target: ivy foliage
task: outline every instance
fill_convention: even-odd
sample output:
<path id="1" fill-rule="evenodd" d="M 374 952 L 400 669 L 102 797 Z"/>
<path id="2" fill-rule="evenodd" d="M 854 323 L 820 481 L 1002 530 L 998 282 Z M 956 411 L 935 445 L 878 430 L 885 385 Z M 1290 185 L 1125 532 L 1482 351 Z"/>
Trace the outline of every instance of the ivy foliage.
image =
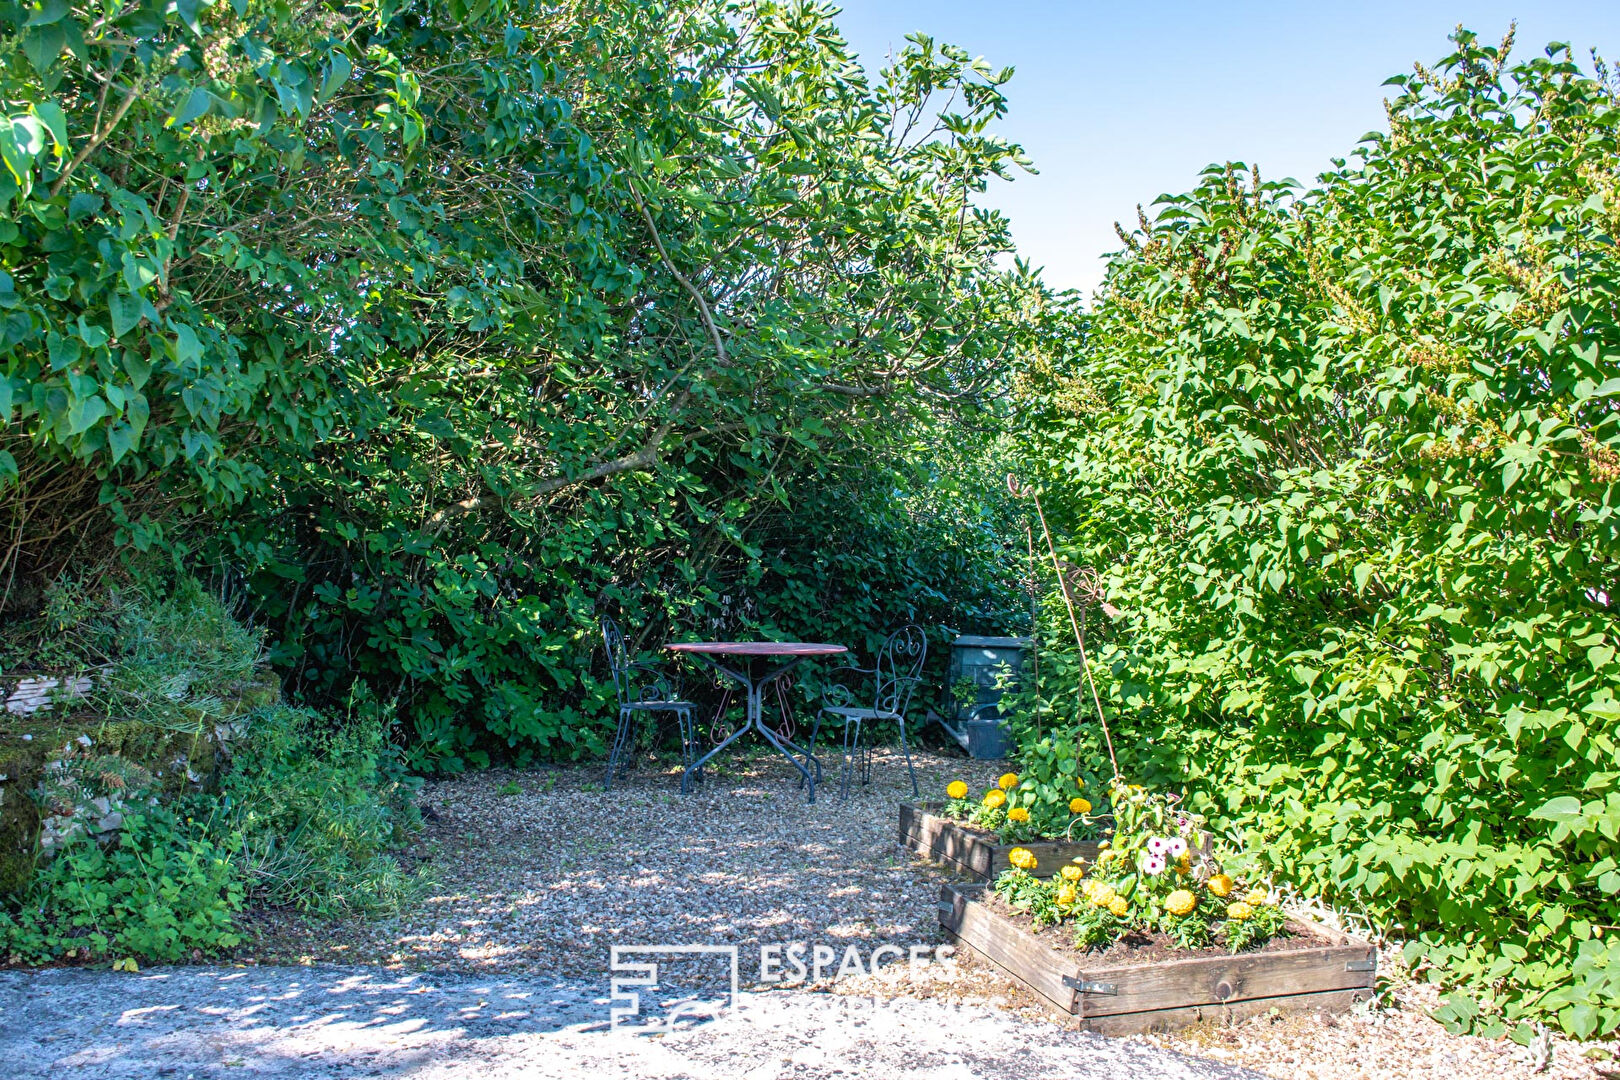
<path id="1" fill-rule="evenodd" d="M 0 526 L 9 538 L 0 575 L 48 578 L 85 543 L 177 546 L 246 574 L 291 689 L 312 702 L 346 700 L 356 682 L 400 711 L 422 766 L 598 753 L 604 689 L 589 676 L 593 608 L 604 602 L 640 630 L 641 644 L 726 618 L 725 597 L 794 581 L 799 602 L 769 622 L 782 632 L 813 633 L 840 577 L 814 573 L 814 522 L 839 521 L 857 567 L 880 565 L 859 637 L 920 615 L 1004 608 L 992 543 L 972 574 L 931 585 L 909 576 L 907 539 L 938 536 L 874 504 L 873 492 L 920 490 L 917 468 L 948 476 L 935 503 L 960 535 L 979 527 L 971 460 L 996 391 L 1042 297 L 1034 278 L 999 261 L 1011 248 L 1005 221 L 972 203 L 987 182 L 1024 164 L 1019 150 L 994 134 L 1008 73 L 920 36 L 877 76 L 859 67 L 822 4 L 749 0 L 395 2 L 0 1 L 0 351 Z M 918 446 L 949 448 L 918 466 Z M 859 492 L 837 506 L 822 491 Z"/>
<path id="2" fill-rule="evenodd" d="M 1122 768 L 1136 780 L 1188 786 L 1215 820 L 1242 833 L 1264 869 L 1366 911 L 1410 941 L 1408 956 L 1456 988 L 1440 1016 L 1455 1027 L 1524 1035 L 1523 1021 L 1546 1016 L 1583 1039 L 1620 1030 L 1620 730 L 1620 626 L 1615 606 L 1620 490 L 1620 100 L 1603 67 L 1593 77 L 1559 45 L 1521 63 L 1461 30 L 1441 63 L 1392 80 L 1389 122 L 1308 190 L 1237 164 L 1208 170 L 1195 191 L 1165 199 L 1128 234 L 1091 312 L 1079 316 L 1080 351 L 1041 359 L 1022 387 L 1028 454 L 1066 557 L 1098 572 L 1107 607 L 1090 606 L 1093 669 L 1115 723 Z M 1045 665 L 1047 698 L 1074 702 L 1073 663 Z M 1046 641 L 1060 641 L 1066 618 L 1054 602 Z"/>

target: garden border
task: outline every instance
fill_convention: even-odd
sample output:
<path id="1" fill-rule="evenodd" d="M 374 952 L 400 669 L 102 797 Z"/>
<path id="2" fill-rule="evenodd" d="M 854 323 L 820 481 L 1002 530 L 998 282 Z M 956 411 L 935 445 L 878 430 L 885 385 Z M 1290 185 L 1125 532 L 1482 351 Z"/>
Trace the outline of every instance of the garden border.
<path id="1" fill-rule="evenodd" d="M 1008 854 L 1015 848 L 1025 848 L 1037 858 L 1037 865 L 1033 872 L 1048 876 L 1078 857 L 1091 862 L 1099 853 L 1097 841 L 1035 841 L 1018 844 L 1002 844 L 995 837 L 935 813 L 943 804 L 935 802 L 913 803 L 901 802 L 899 808 L 899 843 L 915 853 L 937 861 L 958 872 L 987 881 L 1009 867 Z"/>
<path id="2" fill-rule="evenodd" d="M 989 907 L 982 899 L 986 885 L 946 885 L 941 889 L 939 923 L 967 951 L 1006 972 L 1056 1010 L 1080 1018 L 1082 1029 L 1109 1036 L 1169 1031 L 1206 1021 L 1231 1022 L 1273 1010 L 1337 1013 L 1371 997 L 1376 983 L 1377 949 L 1367 941 L 1317 923 L 1294 919 L 1290 922 L 1327 940 L 1327 944 L 1277 950 L 1130 963 L 1088 961 L 1083 954 L 1057 946 L 1055 933 L 1044 940 Z"/>

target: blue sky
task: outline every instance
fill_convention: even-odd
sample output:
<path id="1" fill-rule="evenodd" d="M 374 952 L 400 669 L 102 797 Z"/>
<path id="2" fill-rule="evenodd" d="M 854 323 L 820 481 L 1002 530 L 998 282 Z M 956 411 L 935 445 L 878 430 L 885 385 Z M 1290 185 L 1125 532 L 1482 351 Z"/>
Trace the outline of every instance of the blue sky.
<path id="1" fill-rule="evenodd" d="M 1460 22 L 1494 41 L 1517 19 L 1516 55 L 1524 58 L 1553 40 L 1569 41 L 1584 60 L 1589 47 L 1620 61 L 1620 1 L 1522 0 L 1518 3 L 1412 0 L 1297 0 L 1293 3 L 1057 2 L 1050 0 L 845 0 L 839 24 L 868 67 L 875 67 L 913 31 L 922 30 L 1000 65 L 1016 67 L 1003 134 L 1025 145 L 1041 174 L 994 186 L 985 201 L 1009 213 L 1020 249 L 1056 287 L 1092 290 L 1101 278 L 1101 255 L 1118 247 L 1112 222 L 1134 220 L 1134 207 L 1166 192 L 1187 190 L 1204 164 L 1227 160 L 1258 162 L 1265 177 L 1309 180 L 1383 121 L 1384 78 L 1446 55 L 1448 31 Z"/>

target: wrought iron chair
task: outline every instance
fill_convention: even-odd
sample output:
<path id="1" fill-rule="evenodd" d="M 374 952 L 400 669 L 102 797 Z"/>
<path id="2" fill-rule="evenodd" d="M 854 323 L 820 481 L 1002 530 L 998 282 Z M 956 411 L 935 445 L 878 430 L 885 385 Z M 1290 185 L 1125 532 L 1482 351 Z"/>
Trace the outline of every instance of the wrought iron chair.
<path id="1" fill-rule="evenodd" d="M 633 750 L 638 716 L 672 713 L 679 724 L 683 758 L 683 774 L 697 758 L 696 728 L 693 718 L 694 703 L 683 699 L 678 678 L 673 682 L 655 665 L 630 660 L 622 630 L 611 617 L 602 616 L 601 627 L 618 703 L 618 721 L 608 763 L 604 790 L 610 789 L 616 773 L 620 772 L 626 752 Z"/>
<path id="2" fill-rule="evenodd" d="M 875 721 L 896 722 L 915 798 L 919 792 L 908 745 L 906 712 L 915 688 L 919 684 L 927 650 L 926 635 L 918 625 L 907 625 L 888 636 L 872 669 L 849 666 L 828 672 L 834 681 L 826 690 L 807 747 L 813 755 L 824 716 L 842 719 L 844 762 L 840 780 L 840 798 L 847 799 L 851 777 L 858 776 L 863 787 L 871 780 L 871 747 L 867 725 Z M 872 696 L 865 699 L 849 686 L 850 676 L 870 676 Z"/>

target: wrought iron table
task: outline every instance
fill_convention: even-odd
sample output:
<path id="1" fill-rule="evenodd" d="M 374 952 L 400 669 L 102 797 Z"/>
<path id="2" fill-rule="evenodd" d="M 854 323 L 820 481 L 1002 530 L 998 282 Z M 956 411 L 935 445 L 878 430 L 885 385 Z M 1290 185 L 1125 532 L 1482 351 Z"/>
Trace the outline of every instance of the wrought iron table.
<path id="1" fill-rule="evenodd" d="M 691 642 L 665 645 L 668 651 L 696 655 L 746 689 L 746 720 L 743 725 L 695 762 L 683 773 L 682 792 L 689 793 L 694 775 L 700 775 L 703 766 L 722 750 L 751 729 L 755 729 L 799 771 L 808 786 L 808 802 L 813 803 L 821 769 L 813 754 L 767 726 L 763 720 L 762 700 L 765 689 L 804 660 L 847 653 L 847 647 L 835 644 L 792 642 Z M 768 665 L 774 660 L 774 664 L 756 674 L 756 666 L 763 660 Z M 796 754 L 806 759 L 802 764 Z"/>

